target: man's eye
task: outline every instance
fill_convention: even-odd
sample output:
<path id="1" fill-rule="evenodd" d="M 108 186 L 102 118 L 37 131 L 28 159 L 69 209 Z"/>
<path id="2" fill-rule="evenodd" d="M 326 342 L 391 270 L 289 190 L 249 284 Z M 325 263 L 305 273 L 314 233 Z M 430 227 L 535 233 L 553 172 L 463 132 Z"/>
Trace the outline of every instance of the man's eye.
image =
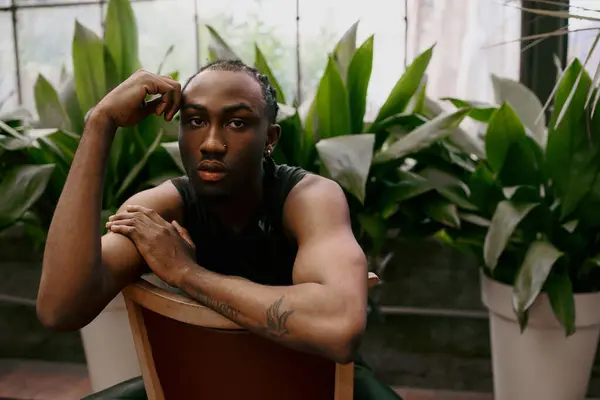
<path id="1" fill-rule="evenodd" d="M 238 129 L 243 128 L 245 125 L 244 121 L 240 120 L 234 120 L 230 121 L 229 124 L 227 124 L 236 129 Z"/>
<path id="2" fill-rule="evenodd" d="M 190 118 L 188 121 L 191 126 L 196 127 L 203 127 L 206 122 L 206 121 L 200 118 L 194 117 L 196 118 Z"/>

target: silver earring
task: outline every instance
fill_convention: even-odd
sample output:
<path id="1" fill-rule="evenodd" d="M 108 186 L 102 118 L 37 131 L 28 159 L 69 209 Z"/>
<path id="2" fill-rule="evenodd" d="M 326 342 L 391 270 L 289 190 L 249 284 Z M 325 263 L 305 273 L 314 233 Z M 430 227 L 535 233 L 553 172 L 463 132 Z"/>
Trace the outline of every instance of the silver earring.
<path id="1" fill-rule="evenodd" d="M 226 150 L 227 148 L 227 144 L 223 144 L 223 146 Z"/>

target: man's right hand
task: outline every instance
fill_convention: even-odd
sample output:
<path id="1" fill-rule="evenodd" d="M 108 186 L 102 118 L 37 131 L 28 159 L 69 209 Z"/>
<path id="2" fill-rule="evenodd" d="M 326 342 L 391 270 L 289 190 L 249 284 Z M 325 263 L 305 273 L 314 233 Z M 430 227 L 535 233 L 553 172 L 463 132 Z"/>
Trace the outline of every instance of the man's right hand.
<path id="1" fill-rule="evenodd" d="M 170 122 L 179 109 L 181 100 L 181 86 L 178 82 L 167 76 L 160 76 L 143 70 L 139 70 L 105 96 L 94 109 L 94 113 L 99 113 L 109 118 L 115 127 L 128 127 L 136 125 L 150 114 L 164 115 L 166 120 Z M 159 94 L 162 96 L 149 102 L 145 102 L 147 95 Z"/>

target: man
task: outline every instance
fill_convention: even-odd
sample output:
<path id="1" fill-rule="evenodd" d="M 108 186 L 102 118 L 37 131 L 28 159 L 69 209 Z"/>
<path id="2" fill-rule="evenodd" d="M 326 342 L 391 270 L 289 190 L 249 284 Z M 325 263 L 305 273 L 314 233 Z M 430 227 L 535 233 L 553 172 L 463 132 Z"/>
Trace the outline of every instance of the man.
<path id="1" fill-rule="evenodd" d="M 88 116 L 83 134 L 48 233 L 37 305 L 38 317 L 49 328 L 75 331 L 90 323 L 122 289 L 145 272 L 152 272 L 172 286 L 180 288 L 197 301 L 256 333 L 297 350 L 318 354 L 340 363 L 352 361 L 366 324 L 367 272 L 365 257 L 351 230 L 347 203 L 343 191 L 332 181 L 293 167 L 275 164 L 270 156 L 281 133 L 275 122 L 277 111 L 276 93 L 266 77 L 239 61 L 220 61 L 208 65 L 190 79 L 183 89 L 171 78 L 138 71 L 101 100 Z M 180 111 L 179 145 L 186 175 L 137 194 L 125 202 L 107 224 L 109 232 L 101 238 L 100 219 L 104 176 L 112 140 L 117 128 L 135 125 L 153 112 L 170 120 Z M 357 374 L 357 399 L 361 393 L 394 396 L 392 390 L 373 381 L 366 385 L 358 383 L 366 370 Z M 147 95 L 161 95 L 156 100 L 145 102 Z M 109 389 L 103 398 L 111 398 Z"/>

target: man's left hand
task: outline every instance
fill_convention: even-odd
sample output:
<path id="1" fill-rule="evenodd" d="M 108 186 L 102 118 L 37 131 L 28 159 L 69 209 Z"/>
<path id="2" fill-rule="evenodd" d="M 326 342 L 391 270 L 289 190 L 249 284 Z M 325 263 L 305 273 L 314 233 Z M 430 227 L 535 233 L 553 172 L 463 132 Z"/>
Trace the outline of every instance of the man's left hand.
<path id="1" fill-rule="evenodd" d="M 129 205 L 124 212 L 118 213 L 110 217 L 106 225 L 107 229 L 114 233 L 122 234 L 132 240 L 140 253 L 148 265 L 156 275 L 172 286 L 176 286 L 182 273 L 192 264 L 196 262 L 195 249 L 194 245 L 186 231 L 175 221 L 169 223 L 153 210 L 138 205 Z"/>

